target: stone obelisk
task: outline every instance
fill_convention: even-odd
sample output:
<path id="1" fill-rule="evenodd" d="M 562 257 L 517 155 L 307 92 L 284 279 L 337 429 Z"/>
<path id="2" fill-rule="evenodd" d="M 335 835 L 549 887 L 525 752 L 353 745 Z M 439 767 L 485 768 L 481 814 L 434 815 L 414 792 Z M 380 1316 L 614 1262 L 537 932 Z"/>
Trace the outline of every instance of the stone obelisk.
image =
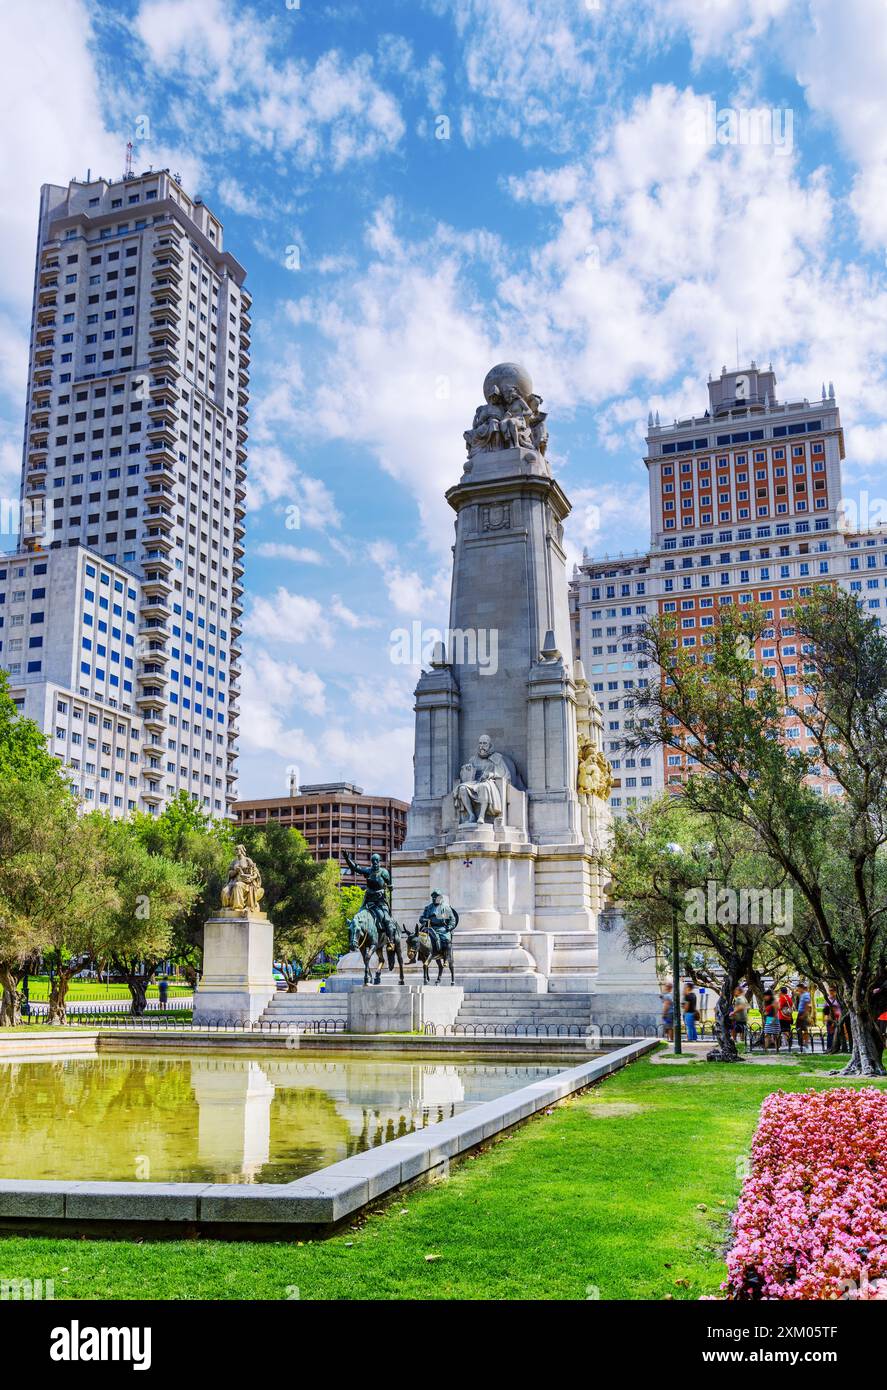
<path id="1" fill-rule="evenodd" d="M 460 480 L 446 494 L 456 516 L 449 633 L 416 688 L 415 783 L 405 844 L 392 858 L 395 917 L 410 922 L 436 887 L 460 913 L 456 952 L 458 981 L 470 990 L 592 992 L 597 974 L 597 917 L 603 906 L 601 852 L 610 826 L 599 713 L 582 674 L 573 661 L 563 529 L 570 505 L 548 463 L 546 417 L 526 371 L 515 363 L 494 366 L 484 382 L 484 402 L 465 436 L 468 454 Z"/>

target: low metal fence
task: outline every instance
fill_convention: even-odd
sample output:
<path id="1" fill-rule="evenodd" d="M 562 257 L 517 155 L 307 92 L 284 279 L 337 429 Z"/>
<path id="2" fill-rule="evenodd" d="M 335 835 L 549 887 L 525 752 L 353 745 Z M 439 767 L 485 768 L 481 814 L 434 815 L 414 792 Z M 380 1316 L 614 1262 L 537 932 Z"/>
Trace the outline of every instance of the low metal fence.
<path id="1" fill-rule="evenodd" d="M 196 1022 L 190 1019 L 182 1020 L 155 1016 L 150 1019 L 131 1017 L 117 1019 L 97 1020 L 97 1027 L 109 1030 L 140 1031 L 169 1031 L 189 1033 L 242 1033 L 293 1036 L 309 1033 L 318 1034 L 334 1034 L 347 1032 L 347 1019 L 320 1019 L 297 1022 L 289 1020 L 257 1020 L 252 1022 L 245 1016 L 219 1016 Z"/>
<path id="2" fill-rule="evenodd" d="M 83 1016 L 90 1017 L 106 1014 L 124 1015 L 131 1012 L 128 1000 L 124 999 L 91 1001 L 74 1000 L 65 1004 L 66 1017 Z M 165 1006 L 158 999 L 149 999 L 146 1003 L 146 1012 L 151 1013 L 166 1013 L 188 1011 L 193 1008 L 193 995 L 179 997 L 170 997 Z M 22 1007 L 22 1020 L 39 1022 L 46 1018 L 49 1012 L 49 1004 L 46 1000 L 28 1001 L 27 1012 Z"/>
<path id="3" fill-rule="evenodd" d="M 597 1026 L 593 1025 L 542 1023 L 465 1023 L 443 1024 L 428 1022 L 423 1029 L 426 1036 L 501 1037 L 530 1037 L 575 1038 L 593 1042 L 617 1038 L 629 1040 L 662 1037 L 661 1028 L 656 1026 L 630 1023 Z"/>
<path id="4" fill-rule="evenodd" d="M 828 1054 L 831 1047 L 831 1040 L 826 1030 L 820 1027 L 806 1029 L 804 1040 L 799 1037 L 795 1029 L 779 1034 L 765 1035 L 763 1027 L 748 1025 L 736 1033 L 737 1048 L 749 1053 L 771 1051 L 776 1055 L 786 1052 L 814 1054 L 817 1050 L 823 1054 Z M 697 1025 L 697 1036 L 700 1041 L 717 1042 L 717 1036 L 713 1022 L 707 1021 Z M 779 1043 L 778 1048 L 766 1048 L 765 1043 L 765 1036 L 778 1037 Z M 682 1035 L 686 1038 L 686 1032 L 682 1029 Z"/>

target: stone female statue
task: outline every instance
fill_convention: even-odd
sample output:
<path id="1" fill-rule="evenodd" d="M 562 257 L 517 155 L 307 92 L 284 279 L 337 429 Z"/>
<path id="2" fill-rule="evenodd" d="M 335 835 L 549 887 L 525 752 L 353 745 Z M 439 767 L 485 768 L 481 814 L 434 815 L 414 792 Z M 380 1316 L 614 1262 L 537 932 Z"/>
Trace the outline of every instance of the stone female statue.
<path id="1" fill-rule="evenodd" d="M 221 905 L 225 910 L 240 912 L 257 912 L 264 892 L 259 871 L 255 863 L 249 858 L 243 845 L 237 845 L 236 856 L 229 867 L 227 881 L 221 892 Z"/>
<path id="2" fill-rule="evenodd" d="M 477 452 L 501 447 L 500 424 L 503 412 L 496 395 L 489 402 L 476 408 L 471 430 L 463 432 L 469 456 Z"/>

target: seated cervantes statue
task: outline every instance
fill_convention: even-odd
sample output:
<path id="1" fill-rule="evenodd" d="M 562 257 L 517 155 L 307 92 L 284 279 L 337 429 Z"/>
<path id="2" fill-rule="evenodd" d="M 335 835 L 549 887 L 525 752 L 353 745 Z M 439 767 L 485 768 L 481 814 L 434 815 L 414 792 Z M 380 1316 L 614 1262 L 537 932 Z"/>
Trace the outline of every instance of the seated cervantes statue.
<path id="1" fill-rule="evenodd" d="M 221 906 L 228 911 L 245 912 L 254 912 L 259 910 L 259 905 L 264 894 L 259 871 L 255 863 L 249 858 L 243 845 L 238 845 L 236 856 L 229 867 L 227 881 L 221 891 Z"/>
<path id="2" fill-rule="evenodd" d="M 484 824 L 488 815 L 494 820 L 502 816 L 504 810 L 498 779 L 503 779 L 506 783 L 512 780 L 511 772 L 507 761 L 500 753 L 493 751 L 491 738 L 485 734 L 479 738 L 477 753 L 462 767 L 453 792 L 457 815 L 464 824 Z"/>

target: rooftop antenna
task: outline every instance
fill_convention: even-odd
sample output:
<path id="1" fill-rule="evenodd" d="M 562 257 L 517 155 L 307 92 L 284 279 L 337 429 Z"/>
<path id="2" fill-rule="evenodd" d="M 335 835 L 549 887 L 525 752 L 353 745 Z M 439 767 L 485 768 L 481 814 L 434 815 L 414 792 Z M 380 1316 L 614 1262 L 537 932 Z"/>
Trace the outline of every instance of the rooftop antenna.
<path id="1" fill-rule="evenodd" d="M 739 369 L 740 365 L 739 338 L 738 329 L 737 327 L 736 332 L 736 362 L 737 370 Z"/>
<path id="2" fill-rule="evenodd" d="M 124 179 L 130 179 L 133 175 L 133 145 L 132 141 L 128 141 L 126 147 L 126 159 L 125 164 Z"/>

